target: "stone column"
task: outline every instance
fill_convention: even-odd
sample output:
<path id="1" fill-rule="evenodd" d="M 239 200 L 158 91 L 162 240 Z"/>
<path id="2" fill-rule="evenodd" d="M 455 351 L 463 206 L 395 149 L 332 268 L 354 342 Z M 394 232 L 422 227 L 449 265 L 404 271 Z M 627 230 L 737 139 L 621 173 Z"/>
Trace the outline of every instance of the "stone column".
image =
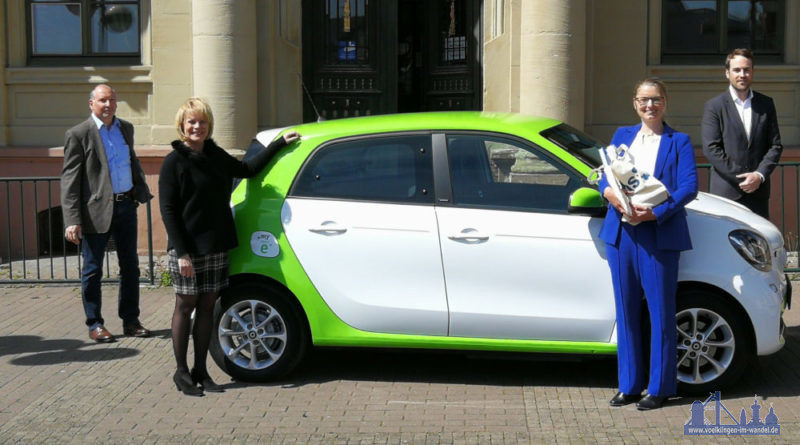
<path id="1" fill-rule="evenodd" d="M 257 17 L 258 75 L 258 125 L 260 129 L 280 127 L 297 124 L 303 122 L 303 94 L 300 80 L 302 75 L 302 2 L 298 0 L 271 0 L 267 2 L 257 2 Z"/>
<path id="2" fill-rule="evenodd" d="M 584 126 L 584 102 L 586 55 L 586 0 L 531 0 L 522 2 L 521 8 L 520 77 L 520 112 L 554 118 L 567 122 L 578 129 Z"/>
<path id="3" fill-rule="evenodd" d="M 220 146 L 227 149 L 239 148 L 246 149 L 257 130 L 257 69 L 256 36 L 256 9 L 254 1 L 227 0 L 192 0 L 193 82 L 194 95 L 207 99 L 212 106 L 215 120 L 213 137 Z"/>

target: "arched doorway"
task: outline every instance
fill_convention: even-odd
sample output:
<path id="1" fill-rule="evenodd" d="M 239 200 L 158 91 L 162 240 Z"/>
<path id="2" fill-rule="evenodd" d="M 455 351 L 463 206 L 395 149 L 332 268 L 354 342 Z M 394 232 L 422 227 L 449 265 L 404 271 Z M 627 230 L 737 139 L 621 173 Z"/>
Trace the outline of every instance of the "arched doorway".
<path id="1" fill-rule="evenodd" d="M 308 93 L 304 95 L 304 121 L 316 120 L 315 106 L 321 116 L 326 119 L 386 113 L 441 110 L 478 110 L 482 107 L 481 0 L 303 0 L 303 77 Z"/>

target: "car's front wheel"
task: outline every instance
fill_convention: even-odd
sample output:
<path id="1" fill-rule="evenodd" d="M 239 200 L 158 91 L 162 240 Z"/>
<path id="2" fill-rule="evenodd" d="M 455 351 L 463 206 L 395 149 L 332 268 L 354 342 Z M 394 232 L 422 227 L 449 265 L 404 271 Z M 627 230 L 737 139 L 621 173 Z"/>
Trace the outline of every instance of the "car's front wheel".
<path id="1" fill-rule="evenodd" d="M 217 365 L 236 380 L 249 381 L 266 381 L 280 378 L 292 371 L 302 358 L 307 348 L 308 336 L 302 316 L 296 305 L 292 303 L 292 297 L 286 291 L 275 286 L 255 284 L 240 284 L 229 289 L 217 303 L 214 313 L 216 331 L 212 337 L 210 352 Z"/>
<path id="2" fill-rule="evenodd" d="M 720 296 L 697 289 L 690 289 L 679 294 L 677 304 L 677 324 L 678 384 L 680 393 L 693 394 L 706 394 L 720 389 L 731 384 L 740 377 L 754 353 L 753 343 L 746 320 L 740 310 Z"/>

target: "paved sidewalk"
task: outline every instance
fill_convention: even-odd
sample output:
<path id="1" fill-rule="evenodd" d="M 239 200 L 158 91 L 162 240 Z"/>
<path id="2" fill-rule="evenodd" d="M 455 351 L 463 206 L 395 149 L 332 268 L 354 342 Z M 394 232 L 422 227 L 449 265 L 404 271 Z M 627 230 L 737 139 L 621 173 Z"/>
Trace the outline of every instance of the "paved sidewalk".
<path id="1" fill-rule="evenodd" d="M 613 358 L 577 361 L 531 360 L 494 356 L 471 358 L 460 354 L 383 351 L 322 350 L 314 352 L 289 379 L 274 384 L 248 385 L 232 382 L 210 361 L 211 376 L 227 387 L 227 392 L 193 399 L 177 393 L 170 378 L 174 369 L 168 328 L 174 300 L 170 289 L 142 289 L 142 322 L 157 335 L 148 339 L 121 337 L 116 343 L 101 345 L 89 341 L 83 322 L 79 290 L 74 287 L 0 287 L 0 434 L 0 443 L 329 443 L 340 444 L 461 443 L 744 443 L 800 443 L 800 308 L 787 312 L 787 344 L 782 351 L 747 374 L 740 384 L 722 394 L 724 405 L 737 417 L 743 407 L 749 412 L 755 394 L 762 405 L 762 420 L 772 405 L 781 425 L 781 436 L 686 437 L 683 432 L 693 398 L 674 399 L 662 410 L 641 413 L 632 406 L 613 409 L 606 404 L 615 391 L 616 372 Z M 114 334 L 121 334 L 121 323 L 116 316 L 116 286 L 104 286 L 107 326 Z"/>

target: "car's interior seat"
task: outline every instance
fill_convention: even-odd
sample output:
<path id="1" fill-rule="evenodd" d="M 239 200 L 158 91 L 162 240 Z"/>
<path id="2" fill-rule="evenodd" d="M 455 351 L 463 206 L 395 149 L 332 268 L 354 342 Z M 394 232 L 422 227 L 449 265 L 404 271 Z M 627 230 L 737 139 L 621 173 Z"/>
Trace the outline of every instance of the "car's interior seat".
<path id="1" fill-rule="evenodd" d="M 482 143 L 478 138 L 470 137 L 457 137 L 448 139 L 448 154 L 451 176 L 451 184 L 455 203 L 462 204 L 482 204 L 486 198 L 485 187 L 488 181 L 486 175 L 488 168 L 488 159 Z"/>

